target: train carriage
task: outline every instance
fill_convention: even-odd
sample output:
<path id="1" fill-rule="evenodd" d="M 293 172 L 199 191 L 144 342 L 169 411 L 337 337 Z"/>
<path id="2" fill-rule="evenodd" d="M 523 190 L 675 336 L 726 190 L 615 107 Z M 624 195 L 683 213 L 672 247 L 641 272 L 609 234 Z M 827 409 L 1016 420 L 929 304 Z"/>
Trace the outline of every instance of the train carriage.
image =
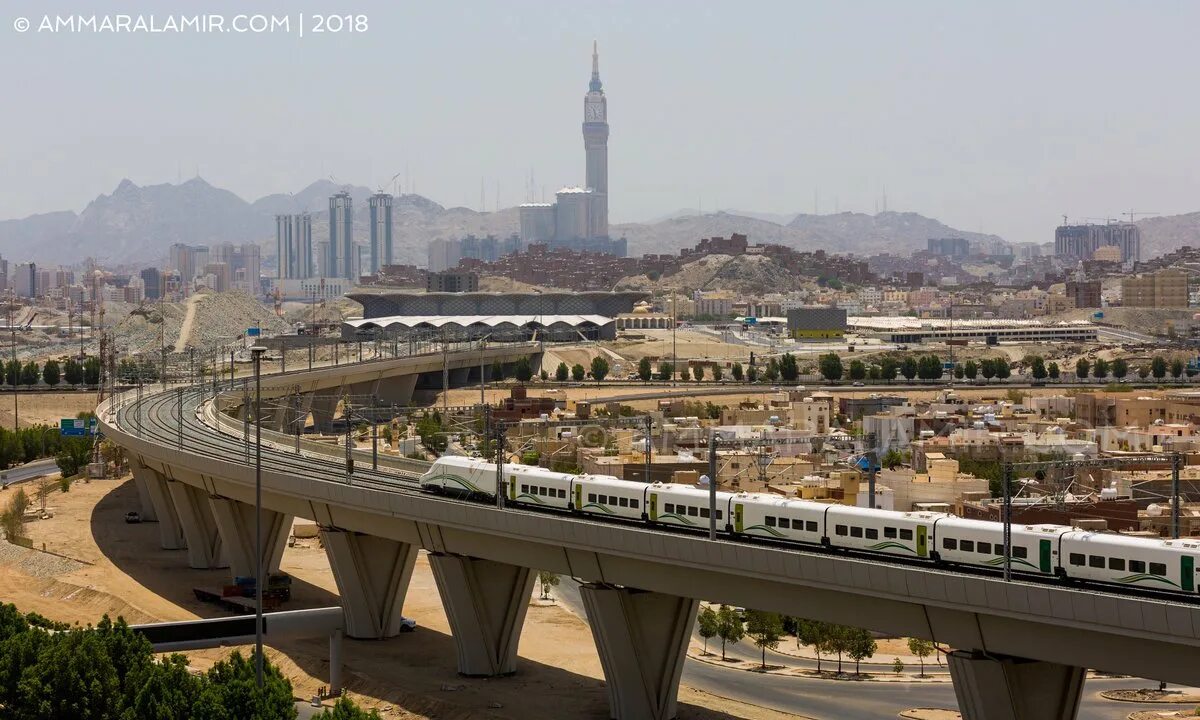
<path id="1" fill-rule="evenodd" d="M 633 483 L 606 475 L 581 475 L 576 478 L 573 486 L 572 509 L 585 514 L 641 520 L 646 518 L 646 486 L 639 483 Z"/>
<path id="2" fill-rule="evenodd" d="M 1161 540 L 1125 537 L 1109 533 L 1073 530 L 1062 535 L 1060 543 L 1060 557 L 1064 574 L 1073 579 L 1087 580 L 1115 585 L 1195 594 L 1197 588 L 1197 574 L 1200 570 L 1200 543 L 1193 539 Z"/>
<path id="3" fill-rule="evenodd" d="M 565 510 L 571 508 L 572 488 L 577 481 L 577 477 L 570 474 L 554 472 L 537 466 L 529 466 L 517 464 L 505 464 L 504 468 L 506 499 L 512 503 Z"/>
<path id="4" fill-rule="evenodd" d="M 935 558 L 945 562 L 996 569 L 1004 567 L 1003 527 L 1001 523 L 948 516 L 935 521 L 935 539 L 930 553 Z M 1059 565 L 1059 539 L 1070 527 L 1050 524 L 1028 525 L 1013 524 L 1011 528 L 1011 552 L 1010 567 L 1012 571 L 1054 576 Z"/>
<path id="5" fill-rule="evenodd" d="M 710 496 L 708 490 L 689 485 L 665 483 L 654 483 L 646 487 L 647 520 L 653 523 L 706 530 L 710 525 Z M 717 492 L 717 528 L 724 532 L 731 494 L 726 492 Z"/>
<path id="6" fill-rule="evenodd" d="M 730 500 L 733 532 L 738 534 L 820 544 L 824 535 L 824 518 L 827 505 L 806 500 L 782 497 L 778 495 L 739 493 Z"/>
<path id="7" fill-rule="evenodd" d="M 496 487 L 496 465 L 481 459 L 462 456 L 444 456 L 437 459 L 420 479 L 420 484 L 423 490 L 442 494 L 475 498 L 495 497 Z"/>
<path id="8" fill-rule="evenodd" d="M 868 551 L 883 554 L 920 558 L 929 558 L 935 520 L 949 515 L 943 513 L 887 511 L 837 505 L 829 505 L 826 510 L 825 531 L 830 546 Z"/>

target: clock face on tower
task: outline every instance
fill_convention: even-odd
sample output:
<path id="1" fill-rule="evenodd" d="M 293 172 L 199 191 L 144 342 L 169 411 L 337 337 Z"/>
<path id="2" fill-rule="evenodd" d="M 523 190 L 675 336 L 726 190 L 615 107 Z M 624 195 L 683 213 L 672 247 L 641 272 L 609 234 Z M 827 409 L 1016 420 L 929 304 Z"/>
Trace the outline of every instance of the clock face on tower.
<path id="1" fill-rule="evenodd" d="M 585 119 L 588 121 L 604 121 L 604 109 L 602 105 L 598 103 L 590 103 L 586 105 L 585 112 Z"/>

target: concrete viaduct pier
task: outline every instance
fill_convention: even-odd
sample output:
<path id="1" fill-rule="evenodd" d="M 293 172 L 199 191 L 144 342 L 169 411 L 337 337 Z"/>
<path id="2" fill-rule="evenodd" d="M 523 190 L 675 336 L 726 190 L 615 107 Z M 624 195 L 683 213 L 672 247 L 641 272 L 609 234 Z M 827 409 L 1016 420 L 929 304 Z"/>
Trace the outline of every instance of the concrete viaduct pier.
<path id="1" fill-rule="evenodd" d="M 612 718 L 664 720 L 675 716 L 679 678 L 699 599 L 936 640 L 957 649 L 949 660 L 960 708 L 967 720 L 1069 720 L 1077 715 L 1084 667 L 1200 686 L 1200 606 L 1066 586 L 1004 580 L 938 568 L 865 560 L 808 549 L 736 542 L 574 517 L 447 499 L 420 492 L 412 475 L 365 471 L 348 478 L 338 459 L 263 446 L 263 498 L 268 535 L 262 555 L 268 569 L 277 569 L 292 516 L 317 522 L 342 601 L 347 636 L 384 640 L 400 632 L 402 610 L 417 554 L 426 551 L 451 626 L 460 674 L 499 677 L 520 672 L 519 639 L 537 569 L 582 579 L 581 593 L 604 671 Z M 254 466 L 245 462 L 242 437 L 220 423 L 210 394 L 188 391 L 183 396 L 184 443 L 177 447 L 176 392 L 147 393 L 139 404 L 126 394 L 99 407 L 102 432 L 128 450 L 142 506 L 159 521 L 161 547 L 185 550 L 192 567 L 228 567 L 232 576 L 253 565 Z M 396 364 L 390 370 L 364 363 L 264 378 L 264 392 L 337 390 L 360 383 L 386 383 L 417 368 L 440 373 L 447 359 L 439 354 L 383 361 Z M 480 362 L 478 349 L 453 359 L 464 367 Z M 502 352 L 537 352 L 509 347 Z"/>

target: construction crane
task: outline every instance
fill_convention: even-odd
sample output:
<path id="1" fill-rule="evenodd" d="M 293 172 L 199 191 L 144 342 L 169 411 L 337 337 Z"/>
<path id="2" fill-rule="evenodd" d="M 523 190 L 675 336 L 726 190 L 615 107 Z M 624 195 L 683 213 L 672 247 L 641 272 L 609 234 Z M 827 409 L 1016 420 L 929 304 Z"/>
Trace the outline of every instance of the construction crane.
<path id="1" fill-rule="evenodd" d="M 1150 216 L 1154 216 L 1161 215 L 1161 213 L 1153 212 L 1137 211 L 1131 210 L 1122 214 L 1128 217 L 1130 223 L 1135 222 L 1135 217 L 1141 215 Z"/>

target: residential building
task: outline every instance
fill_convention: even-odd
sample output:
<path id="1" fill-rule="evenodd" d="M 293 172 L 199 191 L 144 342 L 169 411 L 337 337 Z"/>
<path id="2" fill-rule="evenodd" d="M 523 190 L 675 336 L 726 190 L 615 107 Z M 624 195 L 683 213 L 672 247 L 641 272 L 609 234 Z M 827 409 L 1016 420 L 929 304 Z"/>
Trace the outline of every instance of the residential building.
<path id="1" fill-rule="evenodd" d="M 353 200 L 348 192 L 343 191 L 332 196 L 329 201 L 329 228 L 330 232 L 327 259 L 324 273 L 325 277 L 338 277 L 354 281 L 358 280 L 357 262 L 358 254 L 353 241 Z"/>
<path id="2" fill-rule="evenodd" d="M 393 264 L 392 208 L 393 204 L 393 196 L 387 193 L 380 192 L 369 198 L 370 232 L 370 260 L 367 274 L 374 275 L 379 273 L 381 266 Z"/>
<path id="3" fill-rule="evenodd" d="M 1055 234 L 1055 254 L 1060 257 L 1078 260 L 1093 259 L 1097 249 L 1103 246 L 1115 246 L 1120 248 L 1120 262 L 1140 261 L 1140 231 L 1136 224 L 1128 223 L 1110 223 L 1103 225 L 1064 225 L 1057 228 Z"/>
<path id="4" fill-rule="evenodd" d="M 473 272 L 465 272 L 443 271 L 445 272 L 429 273 L 426 278 L 426 292 L 477 292 L 479 287 L 479 276 Z"/>
<path id="5" fill-rule="evenodd" d="M 1076 309 L 1097 308 L 1102 307 L 1101 292 L 1101 282 L 1097 280 L 1087 281 L 1073 281 L 1066 282 L 1066 295 Z"/>
<path id="6" fill-rule="evenodd" d="M 1122 282 L 1122 305 L 1128 307 L 1143 307 L 1162 308 L 1187 307 L 1189 303 L 1188 294 L 1188 276 L 1183 272 L 1172 269 L 1166 269 L 1151 273 L 1124 278 Z"/>
<path id="7" fill-rule="evenodd" d="M 311 216 L 307 213 L 291 215 L 276 215 L 277 278 L 295 278 L 306 279 L 315 275 Z"/>

